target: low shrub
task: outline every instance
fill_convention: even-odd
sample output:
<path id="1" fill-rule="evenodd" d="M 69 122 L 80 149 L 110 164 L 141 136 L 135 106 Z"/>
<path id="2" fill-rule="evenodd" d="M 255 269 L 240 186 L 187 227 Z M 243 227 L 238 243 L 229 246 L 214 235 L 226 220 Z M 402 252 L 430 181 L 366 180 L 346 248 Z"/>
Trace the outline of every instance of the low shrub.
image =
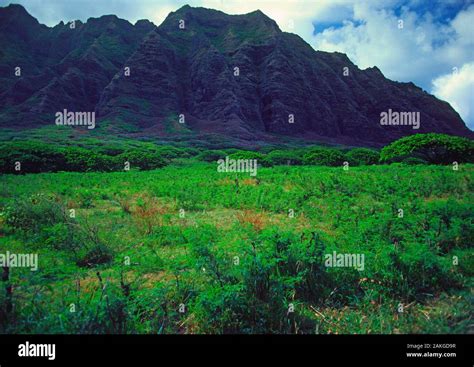
<path id="1" fill-rule="evenodd" d="M 41 194 L 37 194 L 29 197 L 22 197 L 14 200 L 7 205 L 4 210 L 5 221 L 8 226 L 15 230 L 27 231 L 36 231 L 43 226 L 54 225 L 58 223 L 62 223 L 66 221 L 66 208 L 57 198 L 50 196 Z"/>
<path id="2" fill-rule="evenodd" d="M 83 255 L 82 255 L 76 260 L 76 264 L 80 267 L 93 267 L 99 265 L 107 264 L 111 262 L 113 258 L 113 254 L 109 247 L 104 244 L 99 243 L 86 250 Z"/>
<path id="3" fill-rule="evenodd" d="M 422 165 L 427 164 L 429 163 L 425 160 L 417 157 L 409 157 L 401 160 L 401 164 L 402 163 L 406 165 Z"/>
<path id="4" fill-rule="evenodd" d="M 345 156 L 341 151 L 334 149 L 323 148 L 317 147 L 319 148 L 312 148 L 309 152 L 304 155 L 303 159 L 303 163 L 306 165 L 337 166 L 342 165 L 345 160 Z"/>
<path id="5" fill-rule="evenodd" d="M 158 149 L 153 148 L 147 149 L 142 148 L 132 149 L 116 154 L 117 150 L 112 152 L 114 155 L 107 155 L 99 152 L 99 149 L 93 150 L 77 147 L 58 147 L 44 143 L 32 141 L 22 141 L 24 142 L 5 143 L 0 145 L 0 173 L 34 173 L 47 172 L 70 171 L 82 172 L 99 171 L 107 172 L 123 170 L 125 161 L 130 162 L 132 168 L 138 168 L 142 170 L 146 170 L 155 169 L 163 167 L 167 164 L 166 157 L 174 157 L 187 156 L 186 152 L 171 147 Z"/>
<path id="6" fill-rule="evenodd" d="M 267 154 L 263 159 L 262 163 L 264 166 L 287 165 L 301 165 L 303 162 L 303 157 L 300 151 L 292 151 L 278 150 L 274 150 Z"/>
<path id="7" fill-rule="evenodd" d="M 263 161 L 265 156 L 261 153 L 258 152 L 241 150 L 241 151 L 236 152 L 229 155 L 229 158 L 238 160 L 239 159 L 246 159 L 248 160 L 253 159 L 251 160 L 256 159 L 258 163 L 264 162 Z"/>
<path id="8" fill-rule="evenodd" d="M 126 162 L 129 162 L 131 169 L 135 168 L 139 168 L 141 170 L 149 170 L 161 168 L 165 166 L 166 162 L 158 153 L 154 153 L 145 151 L 134 150 L 132 151 L 128 151 L 121 154 L 116 157 L 116 161 L 119 166 L 124 167 Z"/>
<path id="9" fill-rule="evenodd" d="M 227 153 L 221 150 L 206 150 L 197 155 L 197 159 L 207 162 L 215 162 L 220 159 L 224 159 L 227 155 Z"/>
<path id="10" fill-rule="evenodd" d="M 351 166 L 370 165 L 377 164 L 380 158 L 380 154 L 376 151 L 371 149 L 363 148 L 355 148 L 346 153 L 346 158 L 350 165 Z"/>

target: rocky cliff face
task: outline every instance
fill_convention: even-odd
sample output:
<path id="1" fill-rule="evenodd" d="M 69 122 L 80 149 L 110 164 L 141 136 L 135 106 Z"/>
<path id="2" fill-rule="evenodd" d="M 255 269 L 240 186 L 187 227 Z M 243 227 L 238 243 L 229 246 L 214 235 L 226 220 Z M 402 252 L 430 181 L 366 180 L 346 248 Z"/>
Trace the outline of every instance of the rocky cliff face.
<path id="1" fill-rule="evenodd" d="M 41 25 L 19 5 L 11 5 L 5 8 L 0 8 L 0 109 L 0 126 L 7 126 L 23 128 L 46 124 L 54 124 L 54 113 L 65 109 L 81 111 L 94 111 L 104 89 L 141 42 L 144 36 L 155 27 L 151 22 L 141 22 L 133 25 L 112 15 L 89 19 L 87 23 L 76 21 L 74 25 L 61 23 L 52 28 Z M 15 75 L 18 67 L 21 75 Z"/>
<path id="2" fill-rule="evenodd" d="M 220 134 L 232 139 L 277 141 L 283 137 L 359 145 L 374 145 L 383 144 L 405 135 L 421 132 L 438 132 L 473 137 L 472 133 L 448 103 L 438 100 L 411 83 L 399 83 L 386 79 L 376 67 L 360 71 L 344 54 L 315 51 L 298 36 L 281 31 L 275 22 L 259 11 L 243 15 L 227 15 L 218 11 L 186 6 L 170 14 L 158 28 L 145 20 L 133 25 L 114 16 L 90 19 L 84 24 L 77 22 L 74 29 L 61 23 L 52 28 L 42 26 L 19 5 L 0 9 L 0 68 L 2 85 L 0 91 L 0 126 L 23 128 L 54 123 L 54 113 L 63 109 L 96 112 L 99 124 L 133 126 L 137 136 L 164 136 L 180 138 L 190 134 Z M 419 113 L 420 127 L 380 125 L 380 112 L 389 111 Z M 14 76 L 15 66 L 22 66 L 22 77 Z"/>

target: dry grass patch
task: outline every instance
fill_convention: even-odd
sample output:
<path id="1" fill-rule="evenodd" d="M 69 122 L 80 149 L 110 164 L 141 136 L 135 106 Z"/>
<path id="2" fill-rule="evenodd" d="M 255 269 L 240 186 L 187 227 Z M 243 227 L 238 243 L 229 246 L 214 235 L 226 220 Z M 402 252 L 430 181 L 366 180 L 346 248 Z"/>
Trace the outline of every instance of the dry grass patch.
<path id="1" fill-rule="evenodd" d="M 243 179 L 241 182 L 242 185 L 252 186 L 256 186 L 260 184 L 260 181 L 258 179 L 252 178 L 246 178 L 248 179 Z"/>
<path id="2" fill-rule="evenodd" d="M 148 194 L 141 194 L 137 199 L 134 205 L 130 209 L 133 218 L 136 226 L 142 234 L 151 234 L 155 226 L 163 226 L 163 215 L 170 212 L 170 207 L 157 200 L 159 199 Z"/>
<path id="3" fill-rule="evenodd" d="M 250 210 L 244 210 L 243 212 L 237 213 L 236 217 L 239 223 L 243 226 L 250 225 L 255 231 L 259 232 L 269 225 L 270 221 L 268 215 L 262 212 L 257 212 Z"/>

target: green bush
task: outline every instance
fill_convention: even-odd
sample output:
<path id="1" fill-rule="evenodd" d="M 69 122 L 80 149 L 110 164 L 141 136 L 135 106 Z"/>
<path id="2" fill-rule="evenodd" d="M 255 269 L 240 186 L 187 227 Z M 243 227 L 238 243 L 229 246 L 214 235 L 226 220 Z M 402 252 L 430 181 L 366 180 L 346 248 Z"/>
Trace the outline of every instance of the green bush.
<path id="1" fill-rule="evenodd" d="M 163 147 L 155 150 L 154 146 L 136 148 L 132 148 L 117 155 L 108 155 L 101 153 L 99 148 L 89 149 L 78 147 L 57 147 L 44 143 L 28 141 L 8 143 L 0 144 L 0 173 L 31 173 L 48 172 L 69 171 L 84 172 L 99 171 L 106 172 L 123 170 L 125 161 L 129 161 L 131 166 L 145 170 L 160 168 L 167 164 L 165 158 L 170 158 L 187 156 L 188 153 L 173 147 Z M 20 171 L 15 171 L 15 163 L 20 161 L 21 167 Z M 115 154 L 118 150 L 111 152 Z"/>
<path id="2" fill-rule="evenodd" d="M 156 153 L 157 153 L 162 157 L 166 159 L 183 158 L 185 158 L 191 156 L 193 152 L 193 150 L 187 149 L 180 149 L 175 147 L 169 146 L 161 146 L 156 149 Z"/>
<path id="3" fill-rule="evenodd" d="M 76 261 L 77 265 L 80 267 L 93 267 L 99 265 L 107 264 L 111 262 L 113 258 L 113 254 L 109 247 L 104 244 L 98 243 L 100 244 L 96 244 L 87 250 L 84 255 L 80 256 Z"/>
<path id="4" fill-rule="evenodd" d="M 66 221 L 66 208 L 53 197 L 41 194 L 38 194 L 27 197 L 18 198 L 9 203 L 4 210 L 4 213 L 6 224 L 13 229 L 24 231 L 36 231 L 43 226 L 49 225 L 50 226 Z"/>
<path id="5" fill-rule="evenodd" d="M 5 143 L 0 145 L 0 173 L 26 173 L 53 172 L 63 170 L 66 164 L 64 154 L 60 149 L 45 143 L 29 141 L 25 141 L 21 142 Z M 15 166 L 16 162 L 20 162 L 21 166 L 19 171 L 15 170 Z"/>
<path id="6" fill-rule="evenodd" d="M 337 166 L 342 165 L 345 160 L 344 154 L 340 151 L 335 149 L 321 148 L 312 148 L 309 152 L 304 155 L 303 160 L 303 164 L 307 165 Z"/>
<path id="7" fill-rule="evenodd" d="M 391 254 L 391 259 L 394 272 L 391 278 L 391 293 L 398 293 L 403 297 L 423 299 L 423 294 L 432 293 L 443 289 L 447 289 L 459 286 L 458 274 L 452 271 L 452 265 L 450 259 L 446 260 L 430 251 L 426 245 L 410 245 L 405 246 L 404 252 Z"/>
<path id="8" fill-rule="evenodd" d="M 155 153 L 144 151 L 132 150 L 134 151 L 128 151 L 121 154 L 116 157 L 116 162 L 120 167 L 124 167 L 125 162 L 130 162 L 130 169 L 137 168 L 144 170 L 150 170 L 164 167 L 166 165 L 166 161 L 157 153 Z"/>
<path id="9" fill-rule="evenodd" d="M 229 155 L 229 158 L 238 160 L 239 159 L 249 159 L 247 160 L 253 159 L 251 160 L 256 159 L 258 163 L 262 162 L 263 161 L 265 156 L 261 153 L 258 152 L 241 150 L 241 151 L 236 152 Z"/>
<path id="10" fill-rule="evenodd" d="M 408 165 L 420 165 L 427 164 L 429 163 L 425 160 L 417 157 L 407 157 L 402 160 L 401 163 Z"/>
<path id="11" fill-rule="evenodd" d="M 229 159 L 257 159 L 259 163 L 263 161 L 264 155 L 260 153 L 252 151 L 248 151 L 233 149 L 226 150 L 207 150 L 200 153 L 197 157 L 200 160 L 208 162 L 215 162 L 220 159 L 225 159 L 228 155 Z"/>
<path id="12" fill-rule="evenodd" d="M 380 158 L 380 154 L 376 151 L 371 149 L 363 148 L 355 148 L 346 153 L 346 158 L 350 165 L 350 166 L 369 165 L 377 164 Z"/>
<path id="13" fill-rule="evenodd" d="M 264 157 L 262 163 L 264 166 L 287 165 L 301 165 L 303 162 L 303 157 L 300 151 L 273 150 Z"/>
<path id="14" fill-rule="evenodd" d="M 209 286 L 206 290 L 198 295 L 194 305 L 194 309 L 203 331 L 218 333 L 269 333 L 291 333 L 294 320 L 302 321 L 303 317 L 293 297 L 306 299 L 315 302 L 329 293 L 329 279 L 321 260 L 324 246 L 315 233 L 300 234 L 271 228 L 257 235 L 245 248 L 241 263 L 237 266 L 232 266 L 216 248 L 209 244 L 212 235 L 206 236 L 206 240 L 193 240 L 198 268 L 205 267 Z M 294 313 L 288 313 L 290 303 L 297 309 Z"/>
<path id="15" fill-rule="evenodd" d="M 454 162 L 462 163 L 463 162 L 474 163 L 474 141 L 465 138 L 441 134 L 429 133 L 431 134 L 417 134 L 402 138 L 390 144 L 382 149 L 380 157 L 381 161 L 387 163 L 400 162 L 407 158 L 413 157 L 421 159 L 433 164 L 450 164 Z"/>
<path id="16" fill-rule="evenodd" d="M 202 332 L 221 334 L 232 334 L 245 332 L 246 330 L 251 331 L 246 320 L 241 317 L 245 315 L 248 319 L 249 305 L 246 299 L 242 297 L 240 284 L 233 285 L 229 285 L 209 287 L 201 292 L 193 307 L 196 317 L 200 322 L 200 327 Z"/>
<path id="17" fill-rule="evenodd" d="M 197 159 L 207 162 L 215 162 L 220 159 L 224 159 L 227 155 L 227 153 L 221 150 L 206 150 L 197 155 Z"/>
<path id="18" fill-rule="evenodd" d="M 66 161 L 63 170 L 68 171 L 84 172 L 95 171 L 101 171 L 106 172 L 116 170 L 117 168 L 116 160 L 112 157 L 90 151 L 80 148 L 67 148 L 63 150 L 63 152 Z"/>

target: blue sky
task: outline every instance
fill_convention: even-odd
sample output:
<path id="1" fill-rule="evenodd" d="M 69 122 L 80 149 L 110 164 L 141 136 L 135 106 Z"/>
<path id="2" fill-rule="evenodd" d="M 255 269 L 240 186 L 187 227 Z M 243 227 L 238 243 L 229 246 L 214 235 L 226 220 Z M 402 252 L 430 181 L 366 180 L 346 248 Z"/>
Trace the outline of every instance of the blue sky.
<path id="1" fill-rule="evenodd" d="M 427 91 L 448 102 L 457 110 L 470 128 L 474 130 L 474 0 L 261 0 L 191 0 L 187 1 L 161 0 L 0 0 L 0 5 L 4 6 L 12 2 L 21 4 L 42 23 L 52 26 L 60 22 L 78 19 L 85 21 L 89 18 L 109 14 L 115 14 L 134 23 L 139 19 L 148 19 L 159 25 L 168 13 L 186 4 L 218 9 L 230 14 L 243 14 L 259 9 L 276 21 L 282 30 L 298 34 L 317 50 L 345 52 L 361 69 L 377 65 L 388 78 L 399 81 L 412 81 Z"/>

